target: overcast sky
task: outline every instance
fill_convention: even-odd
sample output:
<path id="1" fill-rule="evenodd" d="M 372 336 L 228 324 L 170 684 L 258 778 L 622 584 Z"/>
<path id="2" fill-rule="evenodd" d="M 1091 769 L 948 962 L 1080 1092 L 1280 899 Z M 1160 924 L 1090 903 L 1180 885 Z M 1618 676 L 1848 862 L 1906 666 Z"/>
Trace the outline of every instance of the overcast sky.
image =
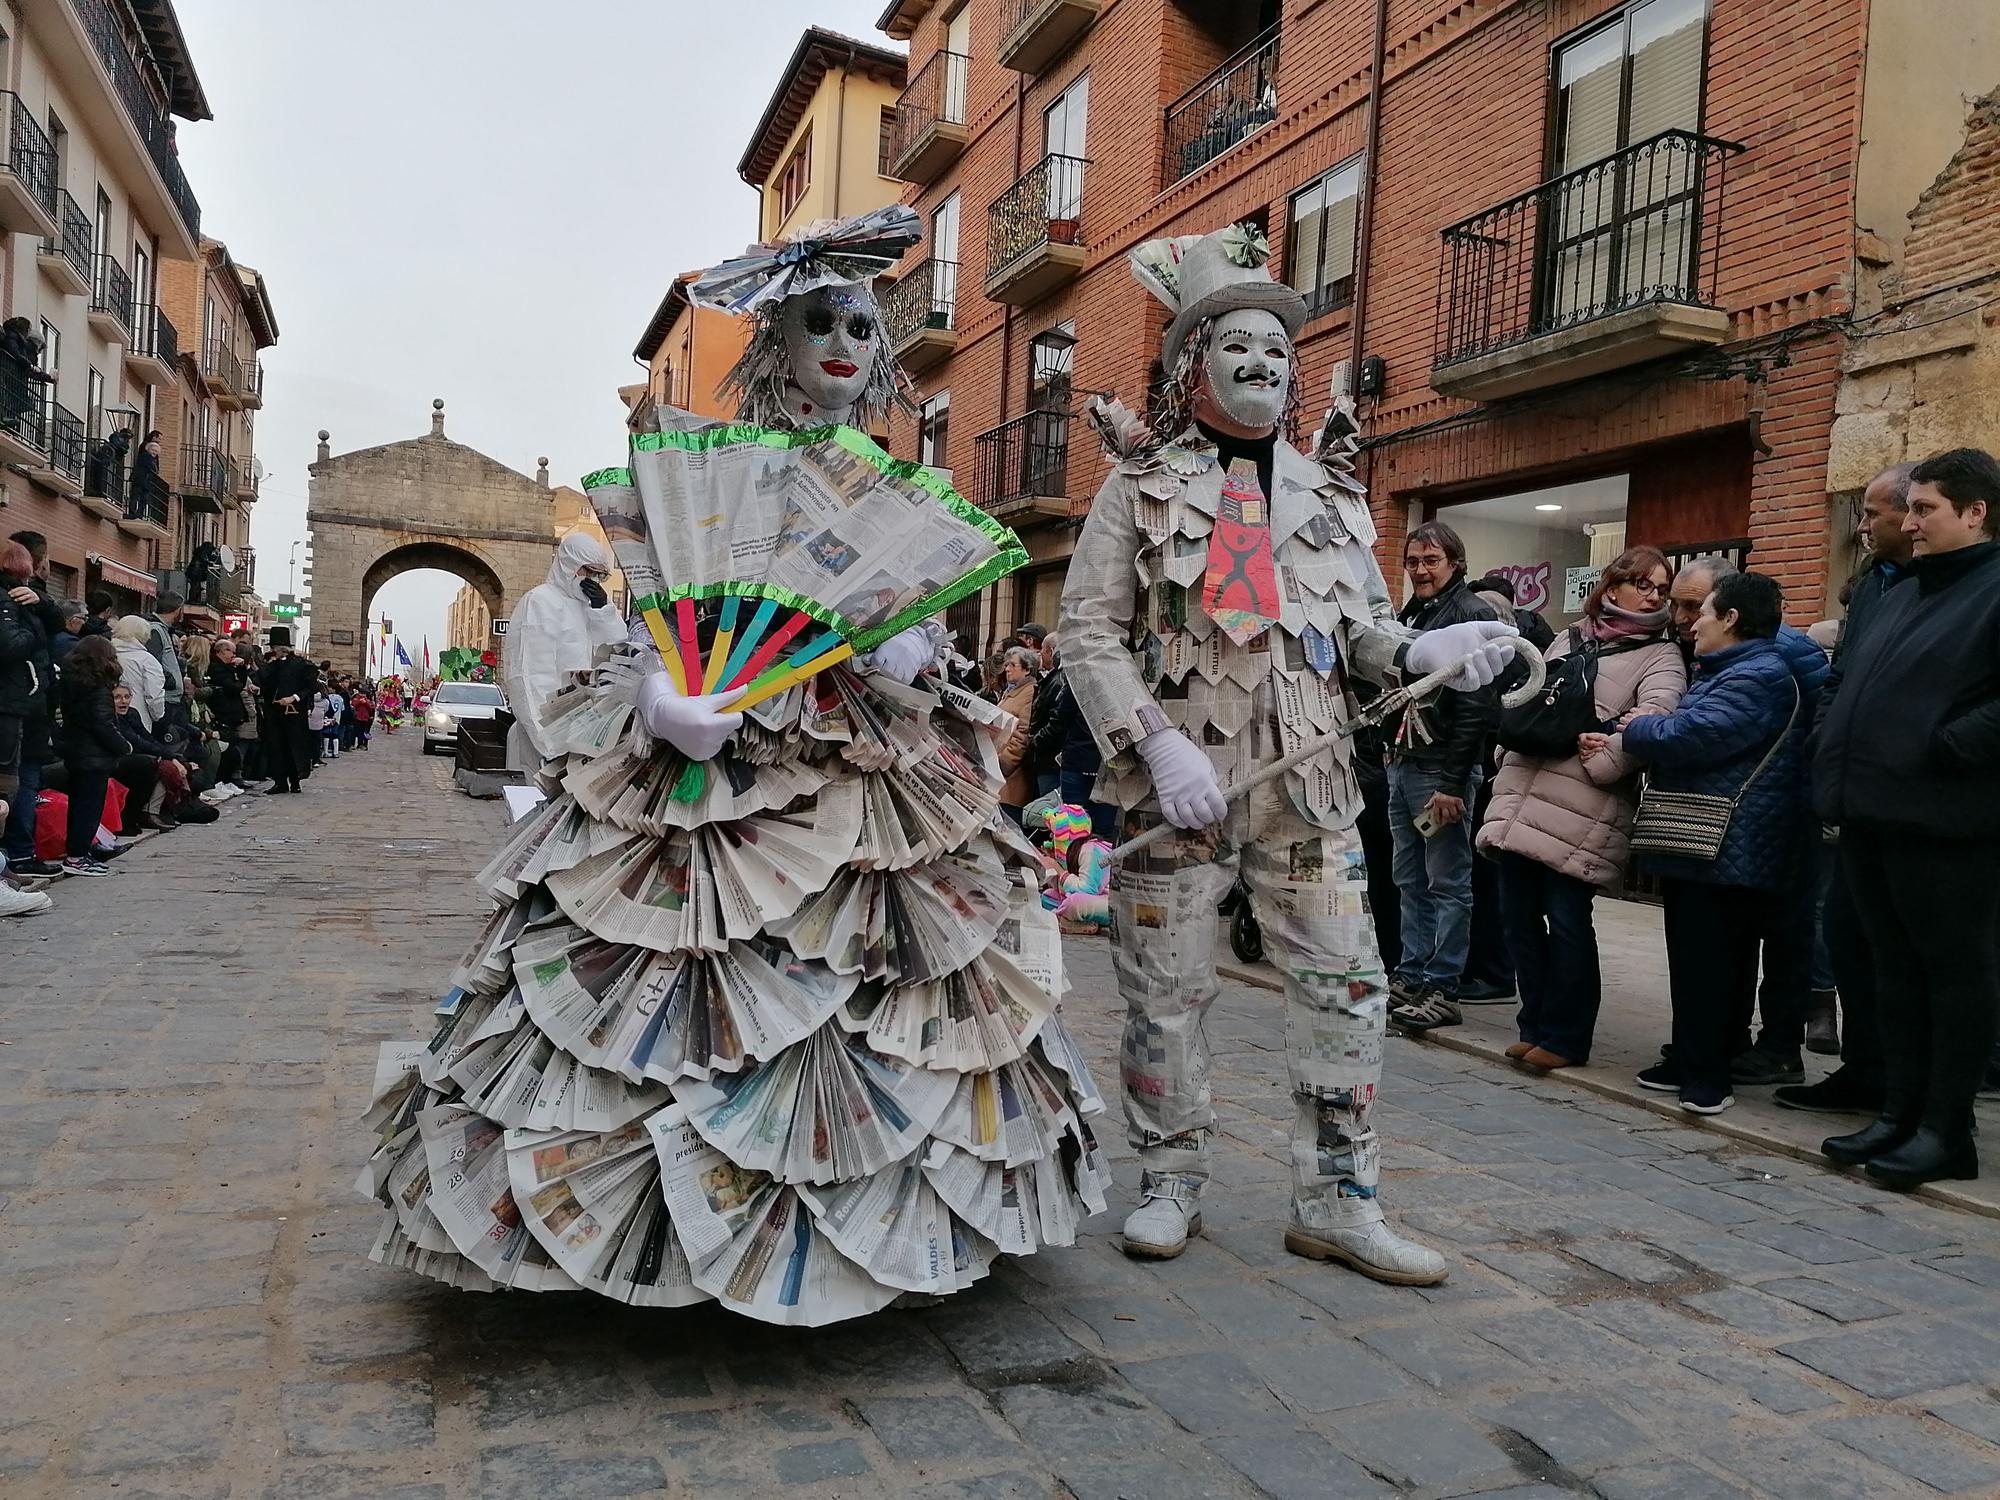
<path id="1" fill-rule="evenodd" d="M 877 41 L 882 0 L 570 0 L 559 7 L 519 0 L 350 0 L 333 7 L 248 0 L 176 0 L 215 120 L 180 126 L 181 158 L 202 208 L 203 229 L 266 275 L 282 338 L 266 355 L 267 404 L 257 419 L 256 451 L 267 472 L 253 522 L 261 592 L 283 591 L 292 544 L 305 538 L 307 472 L 322 427 L 338 452 L 424 434 L 433 397 L 446 400 L 447 434 L 528 475 L 545 454 L 559 483 L 623 459 L 624 433 L 615 388 L 637 379 L 630 353 L 675 272 L 733 255 L 757 236 L 756 196 L 733 171 L 779 72 L 809 22 Z M 430 572 L 406 574 L 377 596 L 413 652 L 427 630 L 435 653 L 456 579 Z"/>

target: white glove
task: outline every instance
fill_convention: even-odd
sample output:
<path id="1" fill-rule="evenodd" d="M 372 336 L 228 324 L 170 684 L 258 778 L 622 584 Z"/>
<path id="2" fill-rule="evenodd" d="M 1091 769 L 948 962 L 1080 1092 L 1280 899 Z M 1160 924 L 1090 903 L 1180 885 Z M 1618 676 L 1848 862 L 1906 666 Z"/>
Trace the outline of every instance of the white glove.
<path id="1" fill-rule="evenodd" d="M 591 673 L 593 688 L 600 694 L 628 704 L 636 705 L 646 682 L 656 673 L 663 675 L 655 661 L 636 654 L 612 655 Z"/>
<path id="2" fill-rule="evenodd" d="M 1165 729 L 1148 734 L 1137 747 L 1147 766 L 1166 821 L 1180 829 L 1197 829 L 1222 822 L 1227 814 L 1227 804 L 1213 768 L 1205 753 L 1177 730 Z"/>
<path id="3" fill-rule="evenodd" d="M 1405 658 L 1404 675 L 1408 681 L 1460 663 L 1458 671 L 1444 682 L 1453 691 L 1472 692 L 1491 684 L 1501 673 L 1515 652 L 1526 644 L 1513 624 L 1494 621 L 1466 621 L 1422 633 L 1411 645 Z"/>
<path id="4" fill-rule="evenodd" d="M 926 668 L 934 664 L 937 653 L 935 640 L 926 623 L 919 623 L 896 634 L 856 659 L 856 665 L 865 672 L 878 673 L 902 684 L 910 684 Z"/>
<path id="5" fill-rule="evenodd" d="M 721 694 L 701 696 L 683 696 L 676 689 L 670 676 L 663 669 L 648 677 L 639 690 L 636 706 L 641 720 L 653 737 L 665 741 L 691 760 L 699 762 L 712 759 L 741 724 L 744 715 L 726 711 L 748 691 L 747 686 Z"/>

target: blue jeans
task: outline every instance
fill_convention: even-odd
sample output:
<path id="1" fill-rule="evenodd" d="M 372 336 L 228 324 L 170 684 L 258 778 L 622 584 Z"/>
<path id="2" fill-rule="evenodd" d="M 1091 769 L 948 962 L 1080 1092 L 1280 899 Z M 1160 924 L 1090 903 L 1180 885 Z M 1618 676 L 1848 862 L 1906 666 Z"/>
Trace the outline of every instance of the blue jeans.
<path id="1" fill-rule="evenodd" d="M 1502 852 L 1498 861 L 1499 898 L 1506 944 L 1514 961 L 1520 1004 L 1519 1039 L 1579 1064 L 1589 1059 L 1602 993 L 1600 962 L 1592 919 L 1595 886 L 1516 853 Z"/>
<path id="2" fill-rule="evenodd" d="M 1389 823 L 1393 844 L 1395 877 L 1401 899 L 1402 955 L 1396 974 L 1414 985 L 1439 988 L 1454 995 L 1462 978 L 1468 956 L 1472 913 L 1473 825 L 1469 811 L 1482 777 L 1476 767 L 1462 789 L 1469 815 L 1426 840 L 1411 823 L 1442 784 L 1438 773 L 1401 761 L 1389 765 Z"/>
<path id="3" fill-rule="evenodd" d="M 12 864 L 35 859 L 35 833 L 38 796 L 43 780 L 43 763 L 40 753 L 30 754 L 24 752 L 18 770 L 18 789 L 12 798 L 5 825 L 4 850 L 7 861 Z"/>

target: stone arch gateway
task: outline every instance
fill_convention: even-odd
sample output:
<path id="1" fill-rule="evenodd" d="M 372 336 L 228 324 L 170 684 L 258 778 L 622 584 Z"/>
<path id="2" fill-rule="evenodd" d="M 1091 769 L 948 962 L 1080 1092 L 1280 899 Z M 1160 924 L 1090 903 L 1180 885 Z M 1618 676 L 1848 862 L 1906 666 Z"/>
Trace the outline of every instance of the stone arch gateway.
<path id="1" fill-rule="evenodd" d="M 308 524 L 313 554 L 311 654 L 343 670 L 363 670 L 369 607 L 382 586 L 400 573 L 431 567 L 454 574 L 477 589 L 495 619 L 506 618 L 523 593 L 545 579 L 555 546 L 551 492 L 546 485 L 444 436 L 442 401 L 433 403 L 432 430 L 425 436 L 335 455 L 322 431 L 316 460 L 309 468 Z"/>

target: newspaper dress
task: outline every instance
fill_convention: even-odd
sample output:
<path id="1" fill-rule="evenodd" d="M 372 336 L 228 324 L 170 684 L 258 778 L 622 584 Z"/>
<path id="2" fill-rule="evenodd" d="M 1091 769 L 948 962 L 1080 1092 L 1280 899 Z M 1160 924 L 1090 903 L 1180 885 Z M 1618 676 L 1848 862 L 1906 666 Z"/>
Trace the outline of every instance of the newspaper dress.
<path id="1" fill-rule="evenodd" d="M 369 1120 L 382 1138 L 359 1183 L 387 1206 L 372 1257 L 465 1288 L 588 1291 L 638 1305 L 712 1301 L 765 1321 L 811 1325 L 869 1313 L 904 1293 L 949 1294 L 983 1277 L 997 1255 L 1072 1243 L 1083 1215 L 1102 1210 L 1105 1173 L 1089 1121 L 1103 1105 L 1057 1010 L 1062 981 L 1056 918 L 1039 901 L 1033 852 L 997 815 L 998 748 L 1012 721 L 988 703 L 927 677 L 910 686 L 840 665 L 757 707 L 687 800 L 683 761 L 648 737 L 627 704 L 583 688 L 560 695 L 547 717 L 561 756 L 543 770 L 550 800 L 514 825 L 478 882 L 498 905 L 446 986 L 430 1042 L 383 1048 Z M 635 554 L 619 547 L 617 484 L 592 486 L 629 578 Z"/>

